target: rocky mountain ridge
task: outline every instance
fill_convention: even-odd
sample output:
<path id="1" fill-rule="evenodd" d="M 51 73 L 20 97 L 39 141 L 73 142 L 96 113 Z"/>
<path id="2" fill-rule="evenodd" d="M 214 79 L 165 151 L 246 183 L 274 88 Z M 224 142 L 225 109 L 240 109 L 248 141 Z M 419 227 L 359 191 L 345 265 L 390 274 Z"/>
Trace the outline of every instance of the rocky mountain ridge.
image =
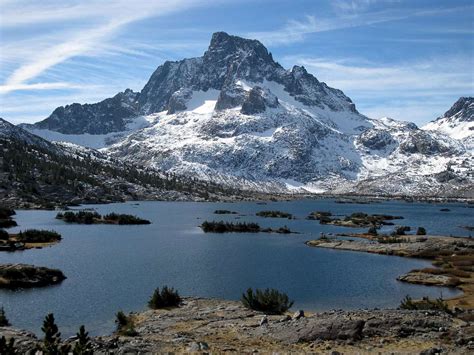
<path id="1" fill-rule="evenodd" d="M 472 138 L 471 130 L 460 139 L 456 136 L 451 137 L 439 127 L 424 127 L 420 130 L 415 124 L 387 119 L 374 120 L 359 114 L 351 100 L 340 91 L 320 82 L 303 67 L 295 66 L 290 70 L 284 69 L 260 42 L 218 32 L 213 35 L 208 49 L 202 57 L 166 63 L 158 67 L 140 93 L 127 92 L 108 101 L 113 107 L 108 111 L 106 101 L 73 110 L 60 110 L 44 121 L 27 128 L 40 135 L 44 125 L 59 132 L 98 132 L 108 135 L 115 130 L 123 130 L 115 139 L 102 142 L 103 152 L 122 161 L 182 176 L 192 176 L 202 180 L 244 189 L 286 192 L 293 191 L 350 193 L 466 196 L 473 195 L 473 152 L 469 143 Z M 456 121 L 471 123 L 466 117 L 472 117 L 471 98 L 463 98 L 444 116 Z M 125 126 L 132 121 L 141 123 L 125 131 Z M 60 131 L 53 122 L 64 122 Z M 102 122 L 95 131 L 95 120 Z"/>
<path id="2" fill-rule="evenodd" d="M 58 205 L 85 203 L 103 203 L 127 200 L 221 200 L 223 196 L 230 200 L 237 195 L 237 191 L 225 190 L 211 184 L 203 184 L 195 181 L 144 169 L 140 169 L 95 150 L 63 142 L 51 143 L 22 129 L 0 118 L 0 197 L 2 205 L 14 208 L 51 208 Z"/>

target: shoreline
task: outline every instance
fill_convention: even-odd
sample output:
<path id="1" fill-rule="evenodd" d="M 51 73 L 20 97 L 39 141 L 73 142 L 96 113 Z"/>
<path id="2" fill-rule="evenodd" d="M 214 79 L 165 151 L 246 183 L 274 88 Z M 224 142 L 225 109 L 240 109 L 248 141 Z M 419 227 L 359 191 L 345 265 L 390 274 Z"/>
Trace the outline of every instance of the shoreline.
<path id="1" fill-rule="evenodd" d="M 474 310 L 474 272 L 471 266 L 474 259 L 474 240 L 466 237 L 426 236 L 407 235 L 399 236 L 406 242 L 388 243 L 380 243 L 376 241 L 376 237 L 365 234 L 345 234 L 344 236 L 358 238 L 358 240 L 324 239 L 309 240 L 304 243 L 309 247 L 324 248 L 338 250 L 369 253 L 427 260 L 432 262 L 434 268 L 416 269 L 398 277 L 399 281 L 422 285 L 431 286 L 454 287 L 462 291 L 461 295 L 455 296 L 446 300 L 449 306 L 467 310 Z"/>
<path id="2" fill-rule="evenodd" d="M 227 353 L 274 352 L 278 351 L 302 353 L 312 352 L 329 353 L 336 351 L 343 353 L 371 353 L 390 352 L 417 353 L 438 349 L 451 353 L 466 353 L 474 348 L 472 329 L 469 325 L 470 321 L 440 311 L 378 310 L 357 310 L 349 311 L 335 310 L 305 314 L 304 311 L 288 312 L 282 315 L 269 315 L 245 308 L 241 302 L 208 298 L 186 297 L 178 308 L 147 310 L 137 313 L 130 313 L 129 317 L 133 319 L 135 334 L 131 336 L 116 334 L 92 337 L 91 344 L 94 351 L 100 353 L 129 353 L 198 352 Z M 39 340 L 34 334 L 10 327 L 0 327 L 0 334 L 8 338 L 14 337 L 24 353 L 35 347 Z M 65 343 L 74 344 L 75 338 L 68 338 Z M 472 312 L 464 314 L 472 317 Z"/>
<path id="3" fill-rule="evenodd" d="M 73 202 L 58 203 L 45 205 L 27 201 L 18 201 L 5 199 L 4 204 L 8 207 L 17 210 L 62 210 L 65 206 L 74 207 L 78 207 L 82 205 L 93 205 L 152 201 L 155 202 L 188 202 L 211 203 L 263 202 L 276 202 L 302 200 L 311 200 L 334 199 L 336 203 L 345 204 L 365 204 L 376 203 L 393 200 L 398 201 L 404 201 L 407 203 L 427 203 L 431 204 L 454 203 L 459 203 L 466 204 L 468 208 L 474 208 L 474 198 L 464 197 L 417 196 L 393 195 L 369 195 L 347 194 L 338 194 L 324 193 L 318 194 L 304 193 L 270 194 L 249 192 L 248 194 L 237 195 L 221 196 L 215 199 L 205 199 L 192 196 L 185 198 L 171 199 L 173 198 L 153 199 L 119 199 L 115 201 L 108 200 L 98 201 L 77 200 Z"/>

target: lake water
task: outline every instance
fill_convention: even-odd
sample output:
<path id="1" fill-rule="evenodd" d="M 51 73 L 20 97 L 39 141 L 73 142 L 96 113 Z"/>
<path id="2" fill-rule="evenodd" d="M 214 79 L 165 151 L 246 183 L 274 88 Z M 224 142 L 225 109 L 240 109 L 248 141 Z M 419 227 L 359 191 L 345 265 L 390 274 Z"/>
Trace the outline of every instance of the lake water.
<path id="1" fill-rule="evenodd" d="M 62 269 L 67 277 L 60 285 L 38 289 L 15 291 L 0 290 L 0 302 L 14 326 L 39 332 L 44 316 L 50 312 L 54 313 L 63 336 L 74 334 L 82 323 L 92 335 L 110 333 L 114 328 L 114 320 L 116 311 L 139 311 L 145 309 L 147 301 L 156 287 L 167 285 L 177 288 L 182 295 L 239 299 L 242 292 L 249 287 L 260 288 L 271 287 L 286 292 L 295 302 L 294 308 L 316 311 L 336 309 L 397 307 L 404 296 L 450 297 L 458 293 L 455 289 L 410 285 L 396 281 L 396 277 L 412 269 L 431 266 L 427 261 L 363 253 L 328 250 L 307 247 L 303 242 L 318 237 L 320 233 L 358 232 L 357 229 L 330 226 L 304 219 L 311 211 L 326 210 L 342 215 L 358 212 L 381 213 L 404 216 L 406 219 L 395 222 L 413 227 L 424 226 L 430 234 L 469 236 L 469 231 L 458 227 L 473 224 L 474 210 L 463 204 L 430 204 L 393 201 L 371 204 L 338 204 L 329 199 L 285 202 L 270 202 L 264 206 L 254 202 L 236 203 L 136 202 L 117 204 L 86 206 L 102 214 L 112 212 L 133 214 L 152 221 L 152 225 L 134 226 L 100 225 L 69 225 L 55 219 L 56 211 L 17 211 L 15 218 L 20 226 L 9 231 L 31 228 L 54 230 L 62 234 L 63 240 L 53 247 L 10 253 L 0 253 L 0 263 L 25 263 Z M 287 224 L 292 230 L 302 233 L 289 235 L 269 234 L 204 234 L 198 226 L 205 220 L 235 220 L 236 216 L 241 221 L 256 221 L 263 227 L 277 227 Z M 262 210 L 280 210 L 292 213 L 298 219 L 292 220 L 255 217 L 255 213 Z M 212 214 L 215 209 L 228 209 L 246 216 Z M 441 212 L 440 208 L 449 208 L 450 212 Z"/>

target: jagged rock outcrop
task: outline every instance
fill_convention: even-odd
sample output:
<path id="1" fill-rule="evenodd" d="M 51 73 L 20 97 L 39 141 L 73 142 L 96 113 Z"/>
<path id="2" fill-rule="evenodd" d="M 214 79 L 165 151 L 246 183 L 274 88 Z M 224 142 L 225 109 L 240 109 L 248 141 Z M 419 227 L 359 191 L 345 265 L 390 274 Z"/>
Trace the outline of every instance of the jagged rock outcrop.
<path id="1" fill-rule="evenodd" d="M 129 89 L 119 93 L 113 97 L 94 104 L 80 104 L 76 103 L 56 108 L 50 116 L 44 120 L 32 125 L 22 125 L 22 128 L 50 130 L 65 134 L 104 134 L 114 132 L 125 131 L 128 122 L 128 118 L 136 117 L 139 113 L 138 107 L 136 101 L 138 94 Z"/>

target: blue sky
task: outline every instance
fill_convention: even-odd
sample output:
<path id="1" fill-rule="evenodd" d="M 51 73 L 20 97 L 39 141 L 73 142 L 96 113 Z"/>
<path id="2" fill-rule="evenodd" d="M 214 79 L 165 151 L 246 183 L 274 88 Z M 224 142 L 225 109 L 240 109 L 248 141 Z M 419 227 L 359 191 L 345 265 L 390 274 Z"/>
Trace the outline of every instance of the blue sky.
<path id="1" fill-rule="evenodd" d="M 412 121 L 421 125 L 444 113 L 458 97 L 474 95 L 474 4 L 472 0 L 318 0 L 307 1 L 251 0 L 230 1 L 220 0 L 83 0 L 0 0 L 0 116 L 14 123 L 38 121 L 46 117 L 58 106 L 75 102 L 91 104 L 129 88 L 139 92 L 157 66 L 165 61 L 200 56 L 207 49 L 212 32 L 221 31 L 261 40 L 284 67 L 289 68 L 296 64 L 303 65 L 320 80 L 345 92 L 355 103 L 360 112 L 374 118 L 388 116 L 396 119 Z"/>

